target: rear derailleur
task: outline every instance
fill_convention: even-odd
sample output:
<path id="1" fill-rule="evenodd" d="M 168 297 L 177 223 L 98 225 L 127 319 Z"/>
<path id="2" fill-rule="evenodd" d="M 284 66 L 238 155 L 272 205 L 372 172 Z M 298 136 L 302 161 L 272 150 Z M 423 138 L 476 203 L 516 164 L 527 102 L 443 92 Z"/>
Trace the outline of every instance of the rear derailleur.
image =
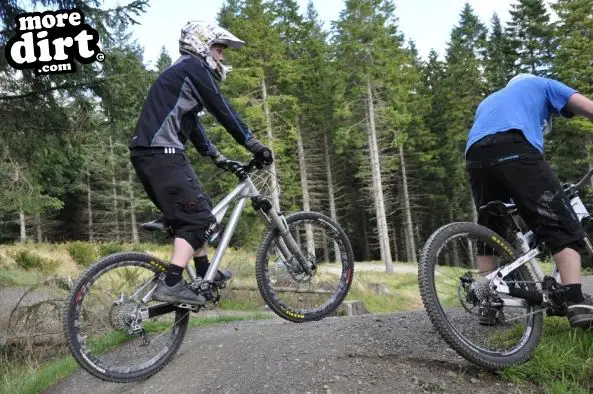
<path id="1" fill-rule="evenodd" d="M 504 316 L 502 312 L 503 302 L 495 292 L 491 291 L 488 280 L 483 278 L 479 279 L 474 279 L 470 273 L 466 272 L 463 276 L 460 277 L 459 297 L 463 307 L 470 313 L 480 317 L 482 319 L 492 316 L 493 317 L 500 315 L 502 320 Z"/>

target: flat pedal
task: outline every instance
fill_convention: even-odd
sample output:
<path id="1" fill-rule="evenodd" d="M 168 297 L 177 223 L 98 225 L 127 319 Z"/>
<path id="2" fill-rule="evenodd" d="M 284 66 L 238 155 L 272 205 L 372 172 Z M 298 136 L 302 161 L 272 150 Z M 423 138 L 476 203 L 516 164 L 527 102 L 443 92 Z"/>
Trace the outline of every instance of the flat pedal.
<path id="1" fill-rule="evenodd" d="M 175 306 L 178 308 L 184 309 L 188 309 L 195 312 L 199 311 L 200 307 L 201 306 L 184 303 L 175 304 Z"/>

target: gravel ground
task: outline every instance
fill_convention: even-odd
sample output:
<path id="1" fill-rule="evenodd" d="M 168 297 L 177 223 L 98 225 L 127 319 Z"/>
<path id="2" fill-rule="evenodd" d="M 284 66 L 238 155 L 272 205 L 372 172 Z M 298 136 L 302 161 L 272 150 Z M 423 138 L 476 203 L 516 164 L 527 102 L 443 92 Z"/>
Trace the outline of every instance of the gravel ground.
<path id="1" fill-rule="evenodd" d="M 46 393 L 65 393 L 80 392 L 80 388 L 92 388 L 92 393 L 166 393 L 170 392 L 271 393 L 345 393 L 358 392 L 381 393 L 524 393 L 541 392 L 534 386 L 515 386 L 475 367 L 452 351 L 435 331 L 424 310 L 400 313 L 327 318 L 322 321 L 298 324 L 288 322 L 278 318 L 266 321 L 244 321 L 190 330 L 177 354 L 165 368 L 145 381 L 126 384 L 104 382 L 81 370 L 46 391 Z M 593 292 L 593 277 L 585 280 L 584 291 Z"/>
<path id="2" fill-rule="evenodd" d="M 64 381 L 49 389 L 46 393 L 75 393 L 82 387 L 93 387 L 93 393 L 159 393 L 174 392 L 267 393 L 344 393 L 348 392 L 397 393 L 465 393 L 473 391 L 483 393 L 522 393 L 538 392 L 534 387 L 516 387 L 472 366 L 448 347 L 435 332 L 424 311 L 404 313 L 327 318 L 318 322 L 296 324 L 277 319 L 269 321 L 244 321 L 189 331 L 179 352 L 162 371 L 143 382 L 120 384 L 103 382 L 82 371 L 78 371 Z"/>

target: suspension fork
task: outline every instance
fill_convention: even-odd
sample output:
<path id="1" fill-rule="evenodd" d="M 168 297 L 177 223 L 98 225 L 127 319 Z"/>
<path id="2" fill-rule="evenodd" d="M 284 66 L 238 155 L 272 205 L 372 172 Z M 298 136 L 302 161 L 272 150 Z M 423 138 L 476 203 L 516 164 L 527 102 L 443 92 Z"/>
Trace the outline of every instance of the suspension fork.
<path id="1" fill-rule="evenodd" d="M 289 227 L 283 214 L 280 214 L 273 208 L 271 203 L 266 199 L 259 197 L 253 198 L 253 207 L 263 219 L 266 222 L 273 225 L 278 230 L 280 237 L 277 241 L 277 246 L 285 262 L 289 262 L 291 258 L 294 258 L 305 272 L 309 275 L 313 275 L 315 267 L 313 264 L 309 264 L 306 257 L 302 253 L 298 245 L 292 236 Z"/>

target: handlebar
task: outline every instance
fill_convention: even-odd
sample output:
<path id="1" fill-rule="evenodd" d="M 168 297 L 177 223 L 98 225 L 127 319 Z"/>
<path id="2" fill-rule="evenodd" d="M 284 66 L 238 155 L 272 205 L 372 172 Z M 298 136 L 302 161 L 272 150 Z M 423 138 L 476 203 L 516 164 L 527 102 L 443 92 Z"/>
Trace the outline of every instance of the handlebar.
<path id="1" fill-rule="evenodd" d="M 577 184 L 573 185 L 573 188 L 576 189 L 581 189 L 586 182 L 588 182 L 593 175 L 593 168 L 592 167 L 587 173 Z"/>
<path id="2" fill-rule="evenodd" d="M 262 163 L 254 159 L 253 159 L 247 164 L 237 161 L 231 160 L 228 162 L 234 164 L 222 169 L 226 171 L 235 174 L 238 178 L 242 180 L 246 178 L 249 173 L 253 172 L 254 169 L 261 169 L 265 166 Z"/>

